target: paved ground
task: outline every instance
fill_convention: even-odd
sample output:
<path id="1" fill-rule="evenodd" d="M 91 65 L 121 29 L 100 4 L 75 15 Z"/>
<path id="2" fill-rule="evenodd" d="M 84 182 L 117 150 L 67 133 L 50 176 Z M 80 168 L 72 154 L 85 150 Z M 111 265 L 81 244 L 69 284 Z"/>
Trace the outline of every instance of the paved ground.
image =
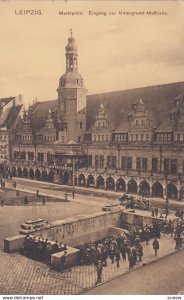
<path id="1" fill-rule="evenodd" d="M 54 271 L 50 270 L 48 266 L 42 263 L 31 260 L 19 254 L 7 254 L 0 251 L 0 294 L 49 294 L 53 295 L 58 294 L 77 294 L 82 293 L 90 288 L 94 287 L 96 279 L 96 268 L 92 265 L 74 267 L 71 272 L 61 274 Z M 105 198 L 81 195 L 76 195 L 74 201 L 70 195 L 70 202 L 49 202 L 44 206 L 36 202 L 27 207 L 23 206 L 8 206 L 0 207 L 0 247 L 2 247 L 2 242 L 3 238 L 12 235 L 17 234 L 19 226 L 24 220 L 42 217 L 49 221 L 70 217 L 79 214 L 95 212 L 101 210 L 101 207 L 117 200 L 105 199 Z M 104 282 L 120 275 L 127 273 L 128 269 L 128 262 L 120 262 L 120 268 L 117 270 L 116 263 L 112 264 L 108 260 L 108 266 L 103 269 L 103 280 Z M 175 251 L 175 241 L 168 235 L 163 235 L 160 240 L 159 258 Z M 64 197 L 64 193 L 59 187 L 50 189 L 47 185 L 43 188 L 39 188 L 39 192 L 60 199 Z M 151 242 L 148 246 L 143 243 L 144 251 L 143 265 L 151 261 L 155 260 Z M 18 184 L 18 188 L 35 194 L 37 188 L 28 186 L 22 184 Z M 141 271 L 137 270 L 129 275 L 134 274 Z M 156 295 L 154 284 L 152 290 Z M 160 278 L 157 276 L 157 284 Z M 140 263 L 136 266 L 139 267 Z M 144 266 L 142 270 L 146 268 Z"/>
<path id="2" fill-rule="evenodd" d="M 183 264 L 184 250 L 180 251 L 151 264 L 148 265 L 133 272 L 128 273 L 107 283 L 101 285 L 85 293 L 89 295 L 171 295 L 184 294 L 184 266 Z"/>
<path id="3" fill-rule="evenodd" d="M 34 203 L 33 205 L 23 206 L 9 206 L 0 207 L 0 248 L 4 247 L 3 246 L 3 239 L 9 236 L 16 235 L 21 224 L 26 220 L 40 218 L 44 218 L 45 220 L 52 221 L 66 218 L 74 216 L 79 214 L 83 214 L 101 211 L 103 204 L 96 199 L 95 203 L 91 198 L 87 201 L 81 197 L 76 197 L 75 201 L 67 202 L 50 202 L 45 205 L 41 205 L 40 203 Z"/>
<path id="4" fill-rule="evenodd" d="M 79 294 L 95 286 L 96 276 L 96 270 L 94 265 L 78 266 L 73 268 L 71 272 L 59 273 L 54 271 L 50 271 L 48 266 L 42 263 L 31 260 L 19 254 L 7 254 L 0 251 L 1 278 L 0 283 L 0 294 L 50 294 L 54 295 L 61 294 Z M 104 282 L 120 275 L 128 272 L 128 262 L 120 261 L 120 267 L 118 270 L 115 262 L 113 265 L 109 259 L 107 266 L 103 268 L 103 276 L 102 278 Z M 160 248 L 158 258 L 162 257 L 174 251 L 175 245 L 173 239 L 168 235 L 163 235 L 160 240 Z M 151 240 L 149 246 L 143 243 L 144 251 L 144 258 L 142 263 L 138 263 L 137 267 L 155 260 Z M 157 280 L 159 282 L 159 272 L 158 272 Z M 153 289 L 153 294 L 158 292 Z M 150 280 L 153 277 L 149 275 Z M 166 264 L 163 268 L 167 268 Z M 134 271 L 138 273 L 138 270 Z M 89 294 L 93 292 L 90 291 Z"/>
<path id="5" fill-rule="evenodd" d="M 75 189 L 76 193 L 90 195 L 88 194 L 94 195 L 98 197 L 104 197 L 110 199 L 118 200 L 118 198 L 123 194 L 120 191 L 116 192 L 112 190 L 108 190 L 100 189 L 90 188 L 75 186 Z M 24 185 L 28 185 L 47 188 L 51 190 L 57 190 L 62 192 L 66 190 L 72 192 L 73 188 L 70 186 L 66 185 L 62 185 L 45 182 L 26 179 L 20 178 L 12 178 L 19 183 Z M 169 207 L 173 207 L 176 211 L 177 208 L 182 209 L 184 209 L 184 201 L 180 201 L 169 199 Z M 163 198 L 157 198 L 151 197 L 149 199 L 153 206 L 155 205 L 159 207 L 165 207 L 165 202 Z M 132 195 L 132 196 L 137 197 L 136 195 Z"/>

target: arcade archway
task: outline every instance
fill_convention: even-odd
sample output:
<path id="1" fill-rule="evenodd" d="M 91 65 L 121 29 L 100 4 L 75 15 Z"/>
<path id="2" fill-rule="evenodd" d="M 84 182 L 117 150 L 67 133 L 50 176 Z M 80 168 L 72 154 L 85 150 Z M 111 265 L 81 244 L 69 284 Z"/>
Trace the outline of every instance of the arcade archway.
<path id="1" fill-rule="evenodd" d="M 184 186 L 183 186 L 180 191 L 180 200 L 183 201 L 184 199 Z"/>
<path id="2" fill-rule="evenodd" d="M 12 177 L 16 177 L 17 176 L 16 169 L 13 165 L 12 170 Z"/>
<path id="3" fill-rule="evenodd" d="M 139 190 L 139 194 L 143 196 L 145 196 L 145 197 L 150 195 L 150 186 L 148 182 L 147 181 L 143 181 L 140 183 Z"/>
<path id="4" fill-rule="evenodd" d="M 85 181 L 85 176 L 82 174 L 80 174 L 78 178 L 78 185 L 81 186 L 85 186 L 86 180 Z"/>
<path id="5" fill-rule="evenodd" d="M 33 180 L 34 180 L 34 172 L 32 168 L 29 170 L 29 178 Z"/>
<path id="6" fill-rule="evenodd" d="M 66 170 L 63 175 L 63 184 L 68 185 L 69 179 L 69 174 Z"/>
<path id="7" fill-rule="evenodd" d="M 87 185 L 88 187 L 93 186 L 95 185 L 95 181 L 93 176 L 90 174 L 87 179 Z"/>
<path id="8" fill-rule="evenodd" d="M 18 177 L 22 177 L 22 170 L 19 166 L 17 170 Z"/>
<path id="9" fill-rule="evenodd" d="M 35 174 L 35 179 L 39 181 L 41 180 L 41 173 L 39 169 L 36 169 Z"/>
<path id="10" fill-rule="evenodd" d="M 137 194 L 137 184 L 135 180 L 131 179 L 128 183 L 128 193 L 135 194 Z"/>
<path id="11" fill-rule="evenodd" d="M 123 178 L 119 178 L 116 183 L 117 189 L 117 191 L 126 191 L 126 184 L 124 179 Z"/>
<path id="12" fill-rule="evenodd" d="M 171 183 L 167 185 L 167 196 L 168 198 L 177 200 L 178 192 L 176 186 L 172 183 Z"/>
<path id="13" fill-rule="evenodd" d="M 51 170 L 48 175 L 48 180 L 49 182 L 53 182 L 54 180 L 54 171 Z"/>
<path id="14" fill-rule="evenodd" d="M 43 181 L 47 181 L 48 179 L 47 172 L 48 171 L 44 170 L 42 172 L 42 179 Z"/>
<path id="15" fill-rule="evenodd" d="M 104 188 L 104 179 L 101 175 L 97 177 L 96 182 L 96 187 L 99 188 Z"/>
<path id="16" fill-rule="evenodd" d="M 106 188 L 109 190 L 114 190 L 115 186 L 115 184 L 114 180 L 111 176 L 107 178 L 106 181 Z"/>
<path id="17" fill-rule="evenodd" d="M 153 197 L 157 197 L 162 198 L 163 196 L 163 188 L 161 184 L 162 183 L 156 182 L 155 182 L 152 187 L 152 195 Z"/>
<path id="18" fill-rule="evenodd" d="M 28 176 L 28 172 L 27 168 L 24 168 L 23 171 L 23 178 L 26 178 L 27 180 Z"/>

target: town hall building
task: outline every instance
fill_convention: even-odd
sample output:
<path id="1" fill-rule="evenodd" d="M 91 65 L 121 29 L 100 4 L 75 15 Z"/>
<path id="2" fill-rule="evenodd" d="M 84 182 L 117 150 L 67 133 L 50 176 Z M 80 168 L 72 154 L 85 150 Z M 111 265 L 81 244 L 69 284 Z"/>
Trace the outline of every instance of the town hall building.
<path id="1" fill-rule="evenodd" d="M 76 43 L 72 33 L 68 40 L 65 56 L 66 62 L 66 72 L 60 77 L 57 89 L 58 96 L 57 100 L 38 102 L 30 106 L 16 124 L 14 131 L 14 138 L 12 142 L 12 148 L 7 170 L 12 176 L 72 185 L 125 192 L 132 194 L 145 194 L 155 197 L 166 197 L 178 200 L 184 200 L 184 82 L 180 82 L 92 95 L 87 95 L 87 90 L 82 77 L 79 73 L 78 54 Z"/>

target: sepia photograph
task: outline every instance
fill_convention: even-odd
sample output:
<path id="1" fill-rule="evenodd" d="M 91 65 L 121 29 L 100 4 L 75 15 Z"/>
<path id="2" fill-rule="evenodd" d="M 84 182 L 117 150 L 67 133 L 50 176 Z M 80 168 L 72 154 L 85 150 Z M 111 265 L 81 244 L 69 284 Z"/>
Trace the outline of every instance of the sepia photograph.
<path id="1" fill-rule="evenodd" d="M 162 299 L 183 299 L 184 289 L 184 76 L 184 1 L 151 1 L 71 0 L 65 1 L 7 0 L 0 2 L 0 164 L 0 293 L 2 300 L 34 300 L 53 299 L 60 295 L 71 295 L 90 296 L 113 295 L 127 297 L 132 294 L 133 299 L 150 295 Z"/>

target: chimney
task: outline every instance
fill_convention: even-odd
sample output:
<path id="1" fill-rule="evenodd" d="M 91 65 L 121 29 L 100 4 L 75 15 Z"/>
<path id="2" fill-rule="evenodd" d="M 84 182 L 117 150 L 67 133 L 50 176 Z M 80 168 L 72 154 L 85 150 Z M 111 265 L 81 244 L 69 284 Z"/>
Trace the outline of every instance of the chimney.
<path id="1" fill-rule="evenodd" d="M 19 95 L 19 103 L 20 105 L 23 104 L 23 97 L 20 93 Z"/>

